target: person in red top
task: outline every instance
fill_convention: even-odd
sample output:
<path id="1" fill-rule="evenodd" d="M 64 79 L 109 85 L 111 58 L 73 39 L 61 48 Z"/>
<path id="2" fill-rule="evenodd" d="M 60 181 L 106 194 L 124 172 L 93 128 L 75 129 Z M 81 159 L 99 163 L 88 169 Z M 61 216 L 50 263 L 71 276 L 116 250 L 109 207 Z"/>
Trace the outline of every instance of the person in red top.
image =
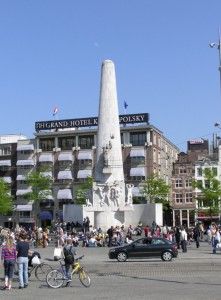
<path id="1" fill-rule="evenodd" d="M 145 237 L 149 237 L 150 235 L 150 229 L 148 225 L 147 224 L 144 228 L 144 231 Z"/>
<path id="2" fill-rule="evenodd" d="M 13 238 L 10 235 L 6 240 L 6 244 L 3 246 L 1 256 L 1 260 L 4 261 L 4 268 L 5 284 L 3 288 L 4 289 L 10 290 L 11 288 L 13 275 L 14 271 L 14 267 L 16 262 L 16 248 L 14 244 Z"/>

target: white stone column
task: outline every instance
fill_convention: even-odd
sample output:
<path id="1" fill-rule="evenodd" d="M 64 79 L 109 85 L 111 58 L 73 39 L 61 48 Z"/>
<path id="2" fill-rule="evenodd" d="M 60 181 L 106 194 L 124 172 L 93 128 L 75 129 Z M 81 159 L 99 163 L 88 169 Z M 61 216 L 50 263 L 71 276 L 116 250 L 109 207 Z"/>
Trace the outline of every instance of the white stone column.
<path id="1" fill-rule="evenodd" d="M 115 181 L 120 182 L 124 182 L 123 166 L 122 157 L 121 141 L 120 136 L 119 115 L 117 99 L 116 79 L 114 63 L 110 60 L 105 60 L 102 65 L 101 72 L 100 95 L 99 107 L 98 122 L 97 141 L 97 145 L 95 175 L 95 181 L 101 183 L 112 183 Z M 106 162 L 106 172 L 104 169 L 104 150 L 106 147 L 108 154 L 108 166 Z"/>

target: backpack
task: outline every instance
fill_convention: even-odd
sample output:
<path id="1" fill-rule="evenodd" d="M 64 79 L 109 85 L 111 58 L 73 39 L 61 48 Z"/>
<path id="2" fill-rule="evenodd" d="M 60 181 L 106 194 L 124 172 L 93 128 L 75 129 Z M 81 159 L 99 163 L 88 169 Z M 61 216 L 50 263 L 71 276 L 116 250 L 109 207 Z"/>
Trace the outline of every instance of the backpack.
<path id="1" fill-rule="evenodd" d="M 65 246 L 63 250 L 64 254 L 65 263 L 69 264 L 73 264 L 74 262 L 74 256 L 72 252 L 72 245 L 68 250 Z"/>

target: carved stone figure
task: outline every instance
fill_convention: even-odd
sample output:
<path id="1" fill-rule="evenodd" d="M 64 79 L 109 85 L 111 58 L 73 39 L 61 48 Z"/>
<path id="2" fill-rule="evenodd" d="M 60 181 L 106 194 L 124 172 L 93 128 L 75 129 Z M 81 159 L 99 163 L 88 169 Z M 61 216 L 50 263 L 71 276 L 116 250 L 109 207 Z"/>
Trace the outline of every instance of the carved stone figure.
<path id="1" fill-rule="evenodd" d="M 103 206 L 105 203 L 105 198 L 104 187 L 98 187 L 97 190 L 101 199 L 100 202 L 100 206 Z"/>
<path id="2" fill-rule="evenodd" d="M 88 207 L 92 207 L 92 203 L 90 201 L 88 197 L 86 200 L 86 206 Z"/>
<path id="3" fill-rule="evenodd" d="M 126 205 L 132 205 L 133 203 L 133 196 L 132 192 L 134 185 L 132 184 L 126 184 L 127 190 L 127 191 Z"/>

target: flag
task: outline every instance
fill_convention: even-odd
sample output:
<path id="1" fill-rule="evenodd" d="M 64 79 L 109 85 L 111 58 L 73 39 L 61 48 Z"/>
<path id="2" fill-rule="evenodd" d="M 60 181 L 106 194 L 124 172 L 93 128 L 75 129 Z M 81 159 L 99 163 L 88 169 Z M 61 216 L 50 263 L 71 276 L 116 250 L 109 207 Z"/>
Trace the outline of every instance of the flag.
<path id="1" fill-rule="evenodd" d="M 58 112 L 58 108 L 56 106 L 53 111 L 53 116 L 55 116 Z"/>
<path id="2" fill-rule="evenodd" d="M 124 101 L 124 108 L 127 109 L 128 105 L 126 101 Z"/>

